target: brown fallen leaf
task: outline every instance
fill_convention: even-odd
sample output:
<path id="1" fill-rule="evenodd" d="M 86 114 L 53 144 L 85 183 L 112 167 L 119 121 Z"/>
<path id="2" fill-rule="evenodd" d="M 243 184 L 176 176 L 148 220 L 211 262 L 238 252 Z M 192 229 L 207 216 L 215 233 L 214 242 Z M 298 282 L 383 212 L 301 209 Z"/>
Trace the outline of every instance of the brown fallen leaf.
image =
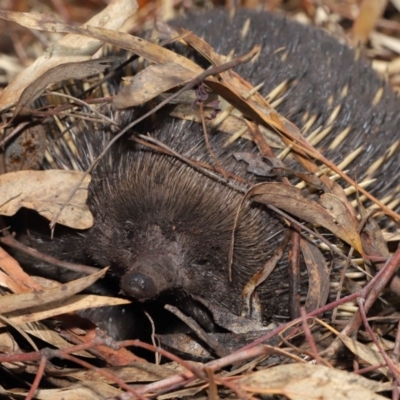
<path id="1" fill-rule="evenodd" d="M 56 301 L 52 301 L 51 304 L 40 304 L 34 307 L 29 307 L 29 313 L 26 313 L 25 309 L 18 310 L 7 314 L 8 321 L 14 325 L 18 325 L 38 321 L 59 315 L 91 308 L 109 306 L 113 306 L 125 304 L 130 304 L 129 300 L 105 296 L 87 295 L 75 295 L 68 298 L 67 300 L 63 299 Z M 6 326 L 0 322 L 0 326 Z"/>
<path id="2" fill-rule="evenodd" d="M 339 333 L 338 336 L 349 350 L 356 356 L 360 359 L 368 363 L 372 366 L 382 364 L 386 364 L 386 363 L 381 353 L 364 344 L 345 335 Z M 383 375 L 389 377 L 390 375 L 388 368 L 383 367 L 378 369 Z"/>
<path id="3" fill-rule="evenodd" d="M 383 400 L 386 398 L 375 393 L 375 392 L 384 390 L 385 386 L 378 382 L 370 380 L 359 375 L 352 373 L 319 365 L 303 364 L 298 363 L 296 364 L 282 365 L 256 372 L 242 378 L 237 381 L 238 386 L 243 390 L 248 392 L 262 394 L 280 394 L 286 396 L 292 400 L 308 400 L 312 399 L 327 400 Z"/>
<path id="4" fill-rule="evenodd" d="M 77 185 L 84 173 L 80 171 L 54 170 L 46 170 L 44 171 L 21 171 L 8 173 L 0 176 L 0 185 L 2 189 L 0 195 L 0 214 L 10 216 L 14 215 L 21 207 L 35 210 L 41 215 L 50 220 L 51 220 L 61 207 L 67 200 L 71 193 L 71 189 Z M 90 228 L 93 224 L 93 217 L 86 203 L 88 192 L 88 188 L 91 177 L 87 175 L 81 185 L 63 211 L 58 219 L 58 223 L 77 229 L 85 229 Z"/>
<path id="5" fill-rule="evenodd" d="M 176 363 L 171 363 L 160 365 L 156 365 L 149 363 L 135 362 L 128 366 L 121 366 L 107 367 L 103 369 L 113 375 L 117 376 L 125 382 L 135 383 L 136 382 L 150 382 L 169 377 L 181 372 L 185 371 L 184 367 Z M 77 370 L 75 369 L 70 371 L 72 372 L 66 374 L 66 376 L 82 381 L 91 381 L 113 383 L 112 380 L 100 375 L 95 371 L 85 370 Z"/>
<path id="6" fill-rule="evenodd" d="M 14 111 L 14 115 L 18 114 L 22 108 L 39 97 L 48 85 L 68 79 L 82 79 L 89 76 L 101 73 L 119 58 L 117 57 L 102 57 L 104 58 L 80 62 L 75 62 L 65 63 L 48 70 L 45 74 L 40 76 L 27 86 L 23 91 Z"/>
<path id="7" fill-rule="evenodd" d="M 30 336 L 36 337 L 45 342 L 49 345 L 59 349 L 66 349 L 70 347 L 71 343 L 61 337 L 59 333 L 55 330 L 50 328 L 51 324 L 47 324 L 41 321 L 35 322 L 31 322 L 23 324 L 15 324 L 11 320 L 7 319 L 15 328 L 21 331 Z M 73 353 L 82 357 L 91 358 L 95 357 L 88 351 L 83 350 Z"/>
<path id="8" fill-rule="evenodd" d="M 132 78 L 125 78 L 125 82 L 131 82 L 123 87 L 113 100 L 114 106 L 118 109 L 123 109 L 142 104 L 167 91 L 173 88 L 187 83 L 195 77 L 193 71 L 188 69 L 181 65 L 172 62 L 170 63 L 151 65 L 138 73 Z"/>
<path id="9" fill-rule="evenodd" d="M 19 263 L 12 257 L 0 246 L 0 269 L 2 270 L 0 274 L 0 282 L 2 287 L 6 287 L 14 293 L 22 293 L 29 292 L 33 290 L 40 290 L 43 288 L 38 283 L 23 271 Z"/>
<path id="10" fill-rule="evenodd" d="M 323 255 L 316 245 L 302 238 L 301 241 L 301 250 L 307 269 L 309 282 L 308 287 L 308 291 L 305 306 L 306 311 L 309 312 L 325 305 L 329 297 L 330 287 L 330 282 L 329 269 L 326 261 Z"/>
<path id="11" fill-rule="evenodd" d="M 321 204 L 320 204 L 305 197 L 301 190 L 292 186 L 280 183 L 265 183 L 254 186 L 248 193 L 248 196 L 251 200 L 279 208 L 303 220 L 313 224 L 319 225 L 327 229 L 361 253 L 362 249 L 361 238 L 357 231 L 357 222 L 342 201 L 334 195 L 329 193 L 321 195 Z"/>
<path id="12" fill-rule="evenodd" d="M 90 286 L 96 281 L 106 274 L 107 268 L 104 268 L 98 272 L 53 288 L 33 292 L 7 295 L 0 297 L 0 308 L 3 315 L 14 311 L 21 310 L 27 311 L 26 309 L 66 299 Z"/>

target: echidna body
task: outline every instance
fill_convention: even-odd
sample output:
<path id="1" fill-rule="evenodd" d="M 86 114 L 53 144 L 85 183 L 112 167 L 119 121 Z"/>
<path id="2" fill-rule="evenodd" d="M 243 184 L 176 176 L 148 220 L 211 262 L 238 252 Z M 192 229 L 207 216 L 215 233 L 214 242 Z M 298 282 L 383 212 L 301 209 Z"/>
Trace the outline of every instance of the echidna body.
<path id="1" fill-rule="evenodd" d="M 158 298 L 167 293 L 182 301 L 193 295 L 202 297 L 239 315 L 242 307 L 241 291 L 246 283 L 269 259 L 282 239 L 285 225 L 277 216 L 259 205 L 244 203 L 236 229 L 231 282 L 228 277 L 228 256 L 236 212 L 244 195 L 202 174 L 177 158 L 126 141 L 116 147 L 99 166 L 92 182 L 89 204 L 95 218 L 94 227 L 84 234 L 64 236 L 60 239 L 57 254 L 63 253 L 64 258 L 98 266 L 111 265 L 110 273 L 118 278 L 121 291 L 129 297 L 143 300 Z M 351 175 L 359 181 L 373 176 L 378 179 L 369 188 L 379 197 L 392 193 L 396 196 L 400 174 L 399 128 L 400 124 L 400 102 L 392 91 L 364 60 L 357 57 L 354 51 L 322 31 L 297 24 L 277 15 L 242 10 L 231 17 L 224 11 L 214 10 L 208 13 L 194 16 L 173 23 L 192 30 L 207 41 L 221 54 L 227 54 L 234 50 L 237 55 L 246 53 L 256 44 L 262 45 L 262 51 L 255 61 L 240 66 L 236 71 L 254 85 L 264 82 L 261 92 L 265 95 L 280 84 L 286 82 L 284 97 L 276 109 L 301 128 L 315 118 L 308 131 L 331 129 L 318 145 L 328 157 L 337 162 L 358 149 L 358 155 L 350 165 Z M 187 157 L 213 165 L 214 161 L 204 143 L 203 130 L 199 124 L 173 118 L 161 113 L 140 129 Z M 284 258 L 268 280 L 257 289 L 263 308 L 263 321 L 277 314 L 287 314 L 287 277 L 286 262 Z M 232 154 L 239 151 L 255 152 L 255 146 L 243 138 L 225 149 L 221 146 L 227 137 L 214 132 L 210 137 L 210 144 L 219 162 L 225 169 L 243 177 L 247 176 L 245 164 L 234 160 Z M 111 136 L 111 128 L 106 126 L 93 133 L 89 126 L 77 157 L 82 165 L 88 165 L 92 153 L 99 153 L 99 144 Z M 75 130 L 80 133 L 88 123 L 84 122 Z"/>

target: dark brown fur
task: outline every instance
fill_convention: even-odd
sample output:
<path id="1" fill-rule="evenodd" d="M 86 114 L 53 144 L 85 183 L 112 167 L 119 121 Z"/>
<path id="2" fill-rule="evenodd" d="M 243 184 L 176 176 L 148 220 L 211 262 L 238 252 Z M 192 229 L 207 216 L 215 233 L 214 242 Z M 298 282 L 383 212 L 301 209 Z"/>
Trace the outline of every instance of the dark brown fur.
<path id="1" fill-rule="evenodd" d="M 278 217 L 256 205 L 247 204 L 242 211 L 236 233 L 232 283 L 228 278 L 228 254 L 235 213 L 242 199 L 241 194 L 203 175 L 179 160 L 124 141 L 98 168 L 91 188 L 90 205 L 95 217 L 95 226 L 84 234 L 63 236 L 59 242 L 65 258 L 101 266 L 111 265 L 111 274 L 116 277 L 124 294 L 141 300 L 158 298 L 166 292 L 179 299 L 187 299 L 187 294 L 200 296 L 218 304 L 236 314 L 241 312 L 241 290 L 250 277 L 268 260 L 282 239 L 284 226 Z M 340 105 L 340 111 L 331 124 L 331 133 L 318 145 L 336 162 L 361 145 L 364 149 L 352 164 L 352 175 L 360 181 L 370 175 L 368 168 L 376 159 L 383 158 L 371 191 L 380 197 L 390 193 L 398 197 L 398 181 L 400 176 L 399 117 L 400 103 L 395 95 L 363 59 L 357 60 L 353 51 L 321 31 L 289 21 L 279 16 L 241 10 L 232 21 L 224 11 L 215 11 L 177 22 L 202 35 L 222 54 L 228 54 L 233 47 L 238 55 L 249 51 L 254 44 L 262 44 L 263 50 L 257 61 L 239 67 L 237 71 L 255 85 L 263 81 L 262 93 L 266 94 L 284 80 L 291 86 L 277 110 L 300 127 L 311 117 L 317 116 L 311 130 L 319 126 L 325 128 L 333 110 Z M 197 124 L 173 119 L 161 115 L 141 129 L 189 158 L 214 164 L 205 146 L 201 127 Z M 264 322 L 278 314 L 287 315 L 287 279 L 286 262 L 282 261 L 268 281 L 257 290 L 263 305 Z M 241 140 L 225 150 L 221 147 L 225 137 L 221 134 L 212 134 L 210 138 L 213 149 L 223 167 L 244 177 L 246 165 L 235 161 L 231 154 L 238 151 L 254 152 L 254 146 L 246 140 Z M 335 150 L 329 147 L 335 137 L 349 125 L 352 129 Z M 239 35 L 246 18 L 251 18 L 250 32 L 243 38 Z M 83 145 L 83 153 L 77 158 L 85 167 L 90 159 Z M 107 139 L 111 129 L 103 126 L 97 134 Z M 97 141 L 86 134 L 86 141 L 98 151 Z M 376 106 L 372 105 L 377 92 L 382 89 L 382 95 Z M 392 144 L 397 149 L 389 158 L 386 151 Z M 120 121 L 131 116 L 115 114 L 115 118 Z"/>

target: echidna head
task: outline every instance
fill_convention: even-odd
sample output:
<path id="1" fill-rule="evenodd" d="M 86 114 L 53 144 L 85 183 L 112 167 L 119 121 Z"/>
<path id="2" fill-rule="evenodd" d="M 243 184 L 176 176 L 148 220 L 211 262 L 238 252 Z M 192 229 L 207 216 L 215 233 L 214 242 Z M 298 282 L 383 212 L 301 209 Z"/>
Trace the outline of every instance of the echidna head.
<path id="1" fill-rule="evenodd" d="M 235 216 L 242 199 L 241 195 L 203 175 L 186 165 L 168 157 L 152 153 L 135 153 L 131 156 L 126 156 L 131 163 L 125 162 L 125 169 L 113 174 L 109 173 L 94 183 L 90 206 L 95 216 L 95 225 L 87 236 L 87 252 L 92 261 L 100 266 L 110 266 L 110 273 L 118 279 L 121 291 L 129 297 L 141 300 L 155 299 L 164 294 L 183 292 L 195 295 L 209 295 L 218 299 L 230 296 L 231 286 L 228 277 L 228 258 Z M 263 239 L 266 235 L 262 232 L 263 220 L 259 211 L 243 206 L 236 231 L 235 260 L 238 265 L 261 265 L 265 258 Z M 252 272 L 251 268 L 242 273 L 244 281 Z"/>

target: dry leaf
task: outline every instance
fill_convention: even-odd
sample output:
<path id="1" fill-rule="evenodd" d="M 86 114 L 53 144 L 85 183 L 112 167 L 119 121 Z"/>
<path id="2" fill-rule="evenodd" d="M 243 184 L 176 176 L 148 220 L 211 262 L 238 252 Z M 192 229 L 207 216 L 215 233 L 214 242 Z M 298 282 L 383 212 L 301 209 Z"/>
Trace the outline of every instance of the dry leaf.
<path id="1" fill-rule="evenodd" d="M 19 310 L 25 310 L 37 306 L 46 304 L 69 298 L 73 295 L 85 289 L 106 274 L 107 268 L 105 268 L 93 274 L 67 283 L 54 288 L 32 292 L 27 293 L 7 295 L 0 297 L 0 309 L 3 315 L 4 314 Z"/>
<path id="2" fill-rule="evenodd" d="M 249 199 L 268 205 L 272 205 L 285 211 L 301 219 L 310 223 L 322 226 L 353 247 L 359 252 L 362 252 L 361 240 L 357 230 L 357 224 L 348 209 L 339 198 L 332 194 L 322 194 L 320 204 L 305 197 L 301 190 L 292 186 L 280 183 L 265 183 L 254 186 L 248 193 Z"/>
<path id="3" fill-rule="evenodd" d="M 155 365 L 150 363 L 134 362 L 128 366 L 119 366 L 104 368 L 105 371 L 120 378 L 125 382 L 150 382 L 166 378 L 186 370 L 178 364 L 171 363 L 171 368 L 167 364 L 159 365 Z M 66 376 L 79 380 L 86 381 L 93 381 L 111 383 L 113 382 L 111 380 L 99 375 L 96 371 L 84 370 L 75 370 L 70 373 L 67 373 Z"/>
<path id="4" fill-rule="evenodd" d="M 32 336 L 36 337 L 49 344 L 59 349 L 66 349 L 71 347 L 71 343 L 66 340 L 62 338 L 58 332 L 50 328 L 41 322 L 32 322 L 24 324 L 18 325 L 18 328 L 24 332 Z M 92 354 L 86 351 L 78 351 L 73 354 L 83 357 L 90 358 L 95 358 Z"/>
<path id="5" fill-rule="evenodd" d="M 14 293 L 21 293 L 30 292 L 33 290 L 40 290 L 43 288 L 37 282 L 28 275 L 23 270 L 18 262 L 12 257 L 0 246 L 0 268 L 6 273 L 0 272 L 0 282 L 1 286 L 6 287 Z"/>
<path id="6" fill-rule="evenodd" d="M 380 352 L 369 347 L 345 335 L 339 334 L 339 337 L 349 350 L 358 357 L 373 366 L 386 363 L 383 357 Z M 389 376 L 389 372 L 387 368 L 378 368 L 379 371 L 386 376 Z"/>
<path id="7" fill-rule="evenodd" d="M 308 276 L 309 280 L 307 297 L 305 304 L 305 309 L 309 312 L 325 305 L 329 296 L 330 288 L 330 282 L 329 269 L 323 255 L 316 245 L 302 238 L 301 241 L 301 249 L 304 260 L 307 267 Z"/>
<path id="8" fill-rule="evenodd" d="M 171 89 L 178 86 L 183 85 L 192 80 L 195 76 L 194 72 L 178 64 L 172 63 L 151 65 L 138 73 L 131 79 L 131 83 L 123 87 L 113 100 L 114 106 L 118 109 L 122 109 L 142 104 Z"/>
<path id="9" fill-rule="evenodd" d="M 84 173 L 80 171 L 54 170 L 46 170 L 44 171 L 21 171 L 8 173 L 0 176 L 0 185 L 2 189 L 0 195 L 0 214 L 10 216 L 14 215 L 21 207 L 35 210 L 41 215 L 50 220 L 56 215 L 62 205 L 66 203 L 71 193 L 71 191 L 80 181 Z M 81 185 L 65 208 L 63 210 L 57 222 L 70 227 L 78 229 L 89 229 L 93 224 L 93 217 L 86 203 L 88 192 L 88 188 L 90 181 L 90 176 L 86 176 Z"/>
<path id="10" fill-rule="evenodd" d="M 63 299 L 56 301 L 52 301 L 51 304 L 40 304 L 35 307 L 30 307 L 28 315 L 24 309 L 7 314 L 7 319 L 14 325 L 18 325 L 38 321 L 59 315 L 80 310 L 97 307 L 112 306 L 126 304 L 130 304 L 129 300 L 105 296 L 87 295 L 75 295 L 68 298 L 67 300 Z M 0 322 L 0 326 L 5 326 L 5 325 Z"/>
<path id="11" fill-rule="evenodd" d="M 17 115 L 22 108 L 40 96 L 48 85 L 68 79 L 82 79 L 89 76 L 101 73 L 113 63 L 120 58 L 116 57 L 102 57 L 104 58 L 80 62 L 73 62 L 60 65 L 48 70 L 45 74 L 40 76 L 26 87 L 23 91 L 16 107 L 14 111 L 14 115 Z"/>
<path id="12" fill-rule="evenodd" d="M 383 389 L 382 385 L 378 382 L 367 379 L 359 375 L 352 373 L 319 365 L 305 364 L 294 364 L 282 365 L 256 372 L 242 378 L 237 381 L 238 386 L 243 390 L 253 393 L 264 394 L 280 394 L 286 396 L 292 400 L 308 400 L 312 399 L 325 400 L 384 400 L 385 398 L 374 393 Z"/>

